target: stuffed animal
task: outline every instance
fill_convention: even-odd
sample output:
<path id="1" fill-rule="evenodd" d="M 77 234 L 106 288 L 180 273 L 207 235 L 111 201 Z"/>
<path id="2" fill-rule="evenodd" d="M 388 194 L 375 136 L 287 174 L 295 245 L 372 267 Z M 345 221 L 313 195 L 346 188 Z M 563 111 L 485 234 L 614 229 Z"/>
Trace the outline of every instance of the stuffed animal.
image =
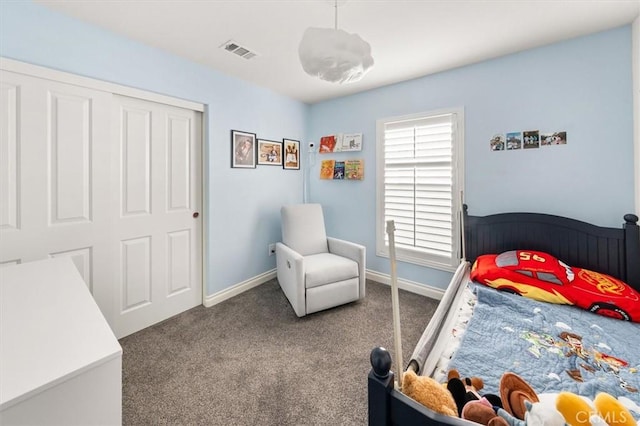
<path id="1" fill-rule="evenodd" d="M 617 399 L 606 393 L 602 393 L 597 394 L 592 405 L 582 397 L 570 392 L 562 392 L 557 396 L 556 403 L 556 408 L 563 416 L 566 422 L 572 426 L 598 426 L 602 425 L 617 426 L 636 426 L 637 424 L 629 410 Z"/>
<path id="2" fill-rule="evenodd" d="M 537 394 L 529 384 L 525 380 L 515 373 L 507 372 L 502 375 L 499 386 L 501 400 L 503 404 L 504 410 L 517 419 L 524 420 L 526 411 L 525 401 L 529 401 L 531 404 L 539 402 Z"/>
<path id="3" fill-rule="evenodd" d="M 480 391 L 484 388 L 484 383 L 482 379 L 478 377 L 462 378 L 457 370 L 453 369 L 449 371 L 447 376 L 448 380 L 446 386 L 449 391 L 452 395 L 456 403 L 458 411 L 458 415 L 462 418 L 462 411 L 467 403 L 480 400 L 484 398 L 489 402 L 488 406 L 497 406 L 502 408 L 502 403 L 499 396 L 491 394 L 480 395 Z"/>
<path id="4" fill-rule="evenodd" d="M 499 407 L 491 403 L 485 398 L 467 403 L 462 410 L 461 417 L 487 426 L 565 426 L 564 419 L 555 408 L 555 397 L 548 402 L 540 399 L 536 393 L 526 381 L 516 374 L 508 372 L 501 377 L 500 384 L 500 400 L 505 408 Z"/>
<path id="5" fill-rule="evenodd" d="M 478 377 L 469 377 L 461 378 L 459 372 L 455 369 L 451 369 L 448 373 L 447 378 L 449 383 L 453 379 L 457 379 L 461 381 L 465 387 L 465 391 L 475 396 L 475 400 L 479 400 L 481 397 L 478 392 L 484 388 L 484 383 L 482 379 Z"/>
<path id="6" fill-rule="evenodd" d="M 457 406 L 450 392 L 435 380 L 426 376 L 418 376 L 414 371 L 410 370 L 403 374 L 402 387 L 402 392 L 413 399 L 435 412 L 446 415 L 457 417 Z"/>
<path id="7" fill-rule="evenodd" d="M 498 410 L 498 415 L 510 426 L 566 426 L 564 418 L 555 408 L 555 395 L 545 394 L 539 395 L 539 402 L 533 403 L 527 400 L 524 401 L 525 410 L 524 420 L 517 419 L 504 410 Z M 552 398 L 544 398 L 548 395 Z"/>
<path id="8" fill-rule="evenodd" d="M 483 399 L 468 402 L 464 407 L 461 414 L 461 418 L 475 422 L 487 426 L 509 426 L 508 422 L 497 414 L 496 409 L 497 407 L 492 406 L 484 397 Z M 498 411 L 502 409 L 498 409 Z"/>

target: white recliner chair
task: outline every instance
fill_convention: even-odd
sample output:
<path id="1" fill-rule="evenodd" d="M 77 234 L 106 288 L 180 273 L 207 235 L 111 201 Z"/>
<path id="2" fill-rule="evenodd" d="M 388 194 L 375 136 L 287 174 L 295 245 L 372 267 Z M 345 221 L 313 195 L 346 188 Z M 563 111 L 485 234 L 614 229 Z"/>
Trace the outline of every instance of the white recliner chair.
<path id="1" fill-rule="evenodd" d="M 365 246 L 326 236 L 322 207 L 320 204 L 284 205 L 281 209 L 282 241 L 276 244 L 277 267 L 277 278 L 282 289 L 298 317 L 365 298 Z"/>

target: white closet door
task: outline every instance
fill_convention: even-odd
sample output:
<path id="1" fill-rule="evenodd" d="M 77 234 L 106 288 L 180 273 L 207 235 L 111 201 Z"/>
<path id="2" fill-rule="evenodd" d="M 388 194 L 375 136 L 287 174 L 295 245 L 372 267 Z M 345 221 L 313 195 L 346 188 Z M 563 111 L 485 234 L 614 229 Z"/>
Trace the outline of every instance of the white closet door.
<path id="1" fill-rule="evenodd" d="M 104 194 L 108 193 L 110 182 L 109 163 L 103 160 L 109 157 L 111 94 L 103 92 L 9 72 L 0 71 L 0 263 L 12 264 L 59 256 L 71 256 L 106 318 L 111 317 L 112 293 L 109 289 L 112 280 L 109 238 L 109 204 Z"/>
<path id="2" fill-rule="evenodd" d="M 202 219 L 199 215 L 201 204 L 201 114 L 190 110 L 121 96 L 115 96 L 113 119 L 117 145 L 112 157 L 112 182 L 116 184 L 112 192 L 115 197 L 111 203 L 114 242 L 116 295 L 114 329 L 118 337 L 124 336 L 200 304 L 202 300 Z"/>
<path id="3" fill-rule="evenodd" d="M 196 111 L 115 95 L 108 92 L 2 70 L 0 74 L 0 266 L 60 256 L 71 257 L 117 337 L 122 337 L 202 303 L 202 217 L 193 218 L 201 209 L 201 172 L 202 115 Z"/>

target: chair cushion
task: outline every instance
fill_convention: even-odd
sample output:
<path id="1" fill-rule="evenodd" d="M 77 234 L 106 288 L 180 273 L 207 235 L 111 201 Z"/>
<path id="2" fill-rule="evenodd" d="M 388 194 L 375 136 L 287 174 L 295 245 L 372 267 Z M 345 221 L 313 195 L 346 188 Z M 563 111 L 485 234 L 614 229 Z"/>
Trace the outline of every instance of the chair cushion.
<path id="1" fill-rule="evenodd" d="M 321 253 L 304 257 L 305 279 L 305 286 L 307 289 L 349 279 L 358 277 L 358 263 L 350 259 L 329 253 Z"/>
<path id="2" fill-rule="evenodd" d="M 295 251 L 303 256 L 320 253 L 324 253 L 328 252 L 328 246 L 322 209 L 321 204 L 300 204 L 298 205 L 286 205 L 281 208 L 281 219 L 283 243 Z"/>
<path id="3" fill-rule="evenodd" d="M 312 313 L 340 305 L 358 300 L 360 298 L 359 285 L 359 281 L 357 277 L 352 279 L 324 285 L 313 288 L 307 289 L 306 294 L 306 314 Z"/>

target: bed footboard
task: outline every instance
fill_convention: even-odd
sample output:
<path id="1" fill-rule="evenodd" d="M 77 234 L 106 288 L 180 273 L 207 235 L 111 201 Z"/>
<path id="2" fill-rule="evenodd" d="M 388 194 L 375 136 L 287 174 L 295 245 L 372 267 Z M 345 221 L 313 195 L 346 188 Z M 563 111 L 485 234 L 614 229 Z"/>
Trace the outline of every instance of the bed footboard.
<path id="1" fill-rule="evenodd" d="M 372 350 L 370 356 L 370 360 L 372 368 L 368 376 L 368 417 L 370 426 L 381 426 L 390 424 L 390 395 L 394 387 L 394 374 L 390 371 L 391 365 L 391 357 L 388 351 L 383 348 L 379 347 Z"/>
<path id="2" fill-rule="evenodd" d="M 476 424 L 458 418 L 441 415 L 432 411 L 398 391 L 394 387 L 394 373 L 390 370 L 392 361 L 389 353 L 385 348 L 377 347 L 371 351 L 370 360 L 372 368 L 368 376 L 368 404 L 369 426 L 401 425 L 405 426 L 420 425 L 434 426 L 439 425 L 449 425 L 468 426 Z"/>

